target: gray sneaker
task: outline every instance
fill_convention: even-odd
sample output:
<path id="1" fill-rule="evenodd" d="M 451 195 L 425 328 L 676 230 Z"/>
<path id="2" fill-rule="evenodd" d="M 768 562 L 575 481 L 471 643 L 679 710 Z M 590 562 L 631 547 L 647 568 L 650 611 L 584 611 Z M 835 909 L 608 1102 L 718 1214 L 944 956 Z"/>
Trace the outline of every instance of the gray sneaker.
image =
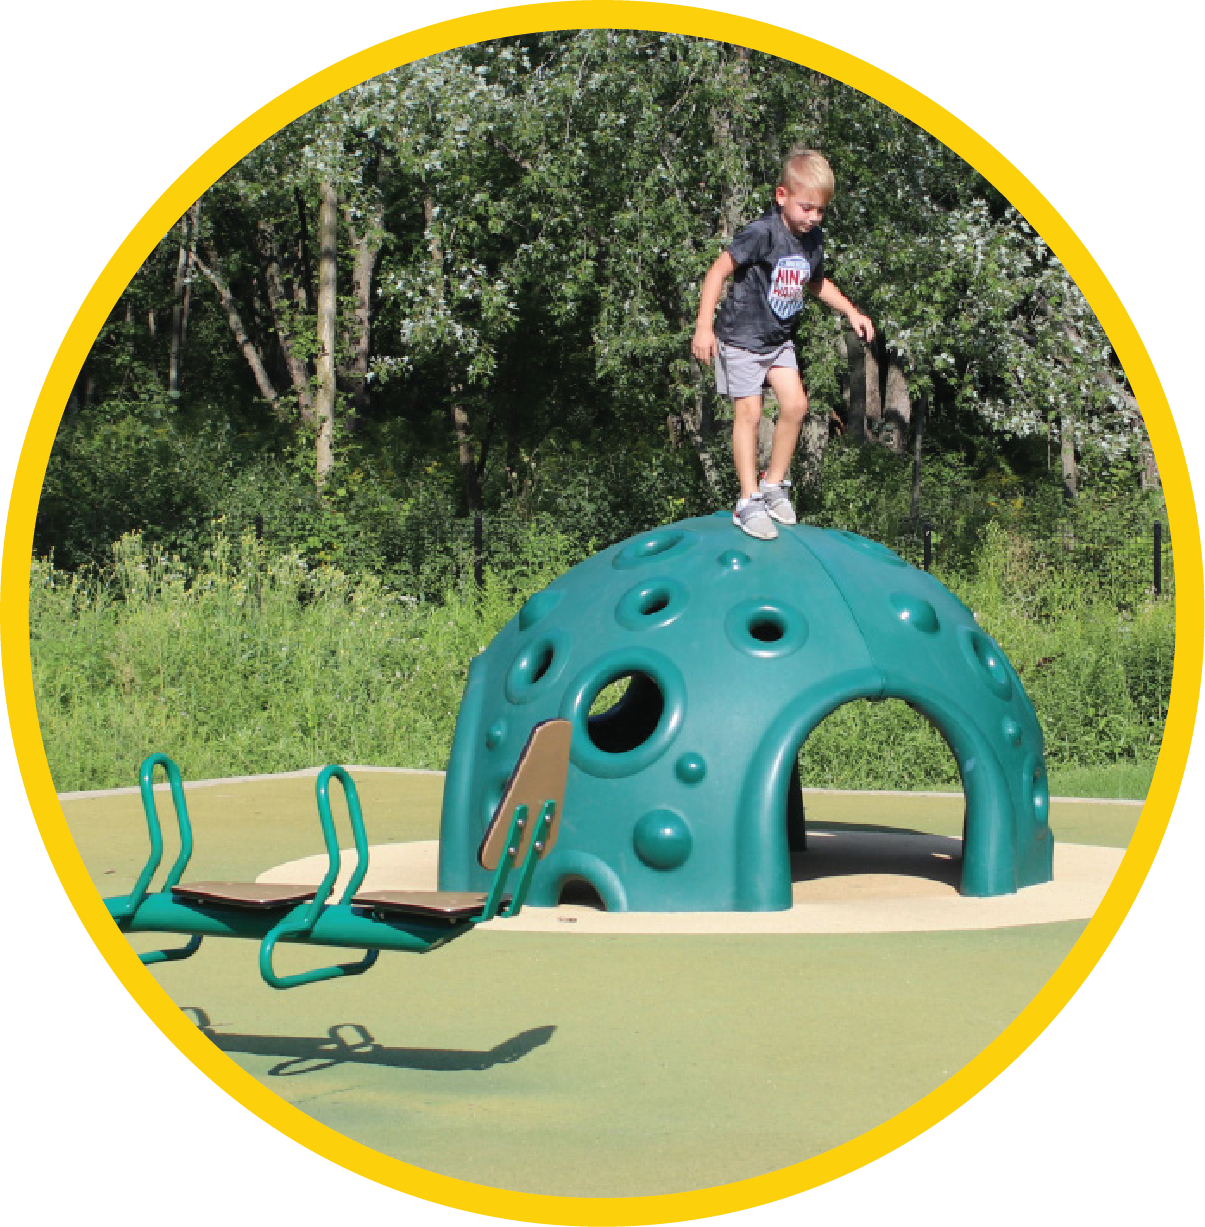
<path id="1" fill-rule="evenodd" d="M 776 538 L 778 534 L 777 528 L 767 511 L 764 499 L 759 494 L 738 501 L 733 514 L 733 522 L 747 534 L 758 539 L 768 540 Z"/>
<path id="2" fill-rule="evenodd" d="M 785 478 L 781 483 L 767 484 L 764 479 L 760 482 L 759 489 L 769 515 L 780 523 L 794 526 L 797 522 L 797 517 L 789 496 L 790 480 Z"/>

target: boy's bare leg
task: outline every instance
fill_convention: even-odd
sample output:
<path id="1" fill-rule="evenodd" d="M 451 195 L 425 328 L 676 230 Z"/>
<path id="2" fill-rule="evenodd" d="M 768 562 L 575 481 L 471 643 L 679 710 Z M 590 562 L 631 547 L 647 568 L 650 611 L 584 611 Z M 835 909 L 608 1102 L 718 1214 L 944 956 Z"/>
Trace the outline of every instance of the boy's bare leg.
<path id="1" fill-rule="evenodd" d="M 758 429 L 763 409 L 763 397 L 759 395 L 733 398 L 733 409 L 734 413 L 732 438 L 734 463 L 741 488 L 741 499 L 748 498 L 757 493 L 759 488 L 757 461 Z"/>
<path id="2" fill-rule="evenodd" d="M 766 477 L 767 484 L 780 484 L 789 474 L 791 461 L 795 452 L 808 410 L 808 399 L 798 371 L 788 367 L 773 367 L 768 373 L 768 381 L 778 400 L 778 415 Z M 754 430 L 754 456 L 756 456 L 756 424 Z"/>

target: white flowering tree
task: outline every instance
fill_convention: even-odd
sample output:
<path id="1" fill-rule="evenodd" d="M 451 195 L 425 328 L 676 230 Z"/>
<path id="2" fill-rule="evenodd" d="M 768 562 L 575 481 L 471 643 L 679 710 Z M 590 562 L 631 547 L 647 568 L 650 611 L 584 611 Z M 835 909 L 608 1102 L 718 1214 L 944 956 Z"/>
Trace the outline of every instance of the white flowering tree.
<path id="1" fill-rule="evenodd" d="M 1083 457 L 1101 470 L 1153 469 L 1139 411 L 1107 338 L 1066 271 L 1019 214 L 980 175 L 914 124 L 862 94 L 802 67 L 726 44 L 648 32 L 593 30 L 540 34 L 459 49 L 396 69 L 336 97 L 265 142 L 215 185 L 165 239 L 124 294 L 81 373 L 68 423 L 121 417 L 128 436 L 201 427 L 290 458 L 326 493 L 344 455 L 404 426 L 408 449 L 397 480 L 445 465 L 460 513 L 523 498 L 549 459 L 601 454 L 692 457 L 701 498 L 722 499 L 727 478 L 711 377 L 689 357 L 701 275 L 737 229 L 769 205 L 783 156 L 799 142 L 823 149 L 833 163 L 839 188 L 825 227 L 830 274 L 875 321 L 881 340 L 869 347 L 842 333 L 841 320 L 817 305 L 805 313 L 799 341 L 814 410 L 806 447 L 814 474 L 831 429 L 902 451 L 921 442 L 915 404 L 924 399 L 930 447 L 991 449 L 1034 438 L 1060 457 L 1066 493 L 1079 489 Z"/>

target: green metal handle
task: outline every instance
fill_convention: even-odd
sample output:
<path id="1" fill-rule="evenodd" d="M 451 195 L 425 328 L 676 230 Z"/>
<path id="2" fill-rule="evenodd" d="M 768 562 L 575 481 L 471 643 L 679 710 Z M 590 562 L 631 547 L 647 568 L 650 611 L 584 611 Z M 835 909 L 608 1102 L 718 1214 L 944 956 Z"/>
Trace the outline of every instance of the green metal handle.
<path id="1" fill-rule="evenodd" d="M 513 859 L 527 821 L 528 807 L 524 804 L 518 804 L 514 810 L 505 845 L 481 916 L 476 919 L 476 923 L 484 923 L 497 915 L 501 906 L 505 886 L 514 863 Z"/>
<path id="2" fill-rule="evenodd" d="M 200 947 L 203 939 L 201 935 L 195 933 L 183 947 L 142 953 L 138 956 L 143 965 L 152 965 L 160 963 L 185 959 L 196 953 Z"/>
<path id="3" fill-rule="evenodd" d="M 483 912 L 473 923 L 481 924 L 499 915 L 506 917 L 516 914 L 525 903 L 537 863 L 544 848 L 547 833 L 552 824 L 556 811 L 556 802 L 550 799 L 544 802 L 535 821 L 537 825 L 528 844 L 526 853 L 519 869 L 518 882 L 508 905 L 502 908 L 504 890 L 515 863 L 514 859 L 529 818 L 527 805 L 521 803 L 515 807 L 504 852 L 500 859 Z"/>
<path id="4" fill-rule="evenodd" d="M 277 989 L 285 989 L 335 978 L 362 974 L 373 966 L 378 959 L 380 951 L 376 948 L 369 949 L 361 961 L 308 970 L 299 973 L 282 975 L 276 972 L 273 965 L 273 953 L 278 940 L 306 940 L 312 925 L 307 926 L 301 921 L 294 921 L 290 915 L 279 923 L 262 939 L 259 955 L 259 965 L 261 976 L 268 985 Z"/>
<path id="5" fill-rule="evenodd" d="M 163 891 L 170 891 L 179 881 L 193 851 L 193 836 L 188 816 L 181 775 L 177 766 L 167 755 L 157 752 L 148 756 L 139 767 L 139 786 L 151 846 L 148 858 L 132 892 L 111 913 L 120 928 L 133 916 L 146 898 L 154 875 L 160 865 L 163 849 L 162 828 L 154 795 L 154 774 L 157 767 L 162 766 L 168 778 L 180 837 L 180 852 L 164 880 Z M 145 966 L 188 958 L 200 948 L 202 937 L 194 934 L 184 947 L 141 953 L 138 957 Z"/>
<path id="6" fill-rule="evenodd" d="M 153 753 L 144 760 L 139 769 L 139 786 L 150 839 L 150 853 L 131 893 L 127 896 L 121 915 L 114 917 L 118 921 L 136 911 L 146 897 L 153 877 L 159 866 L 163 850 L 162 828 L 154 795 L 154 774 L 156 766 L 163 766 L 168 777 L 180 838 L 180 851 L 165 881 L 163 889 L 168 890 L 177 884 L 191 856 L 193 848 L 193 838 L 179 769 L 169 757 L 162 753 Z"/>
<path id="7" fill-rule="evenodd" d="M 352 778 L 343 766 L 330 765 L 319 775 L 316 787 L 317 799 L 325 833 L 329 831 L 328 850 L 334 838 L 334 825 L 331 813 L 329 792 L 331 779 L 338 779 L 343 789 L 357 857 L 356 866 L 339 901 L 344 904 L 348 903 L 359 890 L 367 871 L 369 863 L 369 849 L 357 790 Z"/>
<path id="8" fill-rule="evenodd" d="M 341 765 L 329 765 L 321 772 L 316 783 L 316 793 L 324 840 L 328 856 L 328 868 L 312 900 L 284 918 L 264 936 L 260 946 L 259 963 L 262 978 L 272 987 L 284 989 L 338 977 L 361 974 L 373 966 L 379 955 L 379 949 L 369 949 L 361 962 L 336 965 L 289 975 L 278 975 L 273 966 L 274 949 L 279 940 L 305 942 L 325 907 L 337 879 L 340 867 L 340 854 L 330 802 L 330 781 L 337 778 L 343 790 L 358 861 L 336 906 L 346 907 L 363 882 L 369 864 L 369 850 L 357 791 L 351 776 Z"/>
<path id="9" fill-rule="evenodd" d="M 556 808 L 554 800 L 547 800 L 543 803 L 537 821 L 537 826 L 531 838 L 520 872 L 518 883 L 513 893 L 510 904 L 499 913 L 505 917 L 514 916 L 522 907 L 528 894 L 536 866 L 544 849 L 547 833 L 552 824 Z"/>
<path id="10" fill-rule="evenodd" d="M 367 871 L 369 858 L 367 842 L 357 790 L 349 774 L 342 766 L 330 765 L 321 772 L 316 783 L 316 793 L 324 841 L 328 857 L 328 868 L 312 900 L 302 914 L 302 925 L 307 931 L 317 921 L 338 877 L 341 861 L 329 796 L 331 779 L 336 778 L 343 788 L 357 856 L 357 864 L 340 902 L 346 903 L 359 888 Z"/>

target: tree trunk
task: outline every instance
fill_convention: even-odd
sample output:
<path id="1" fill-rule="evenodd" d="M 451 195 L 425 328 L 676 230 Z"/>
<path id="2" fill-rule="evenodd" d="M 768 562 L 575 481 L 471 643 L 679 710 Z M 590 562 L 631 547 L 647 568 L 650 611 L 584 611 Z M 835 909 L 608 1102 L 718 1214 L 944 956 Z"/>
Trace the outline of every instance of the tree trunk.
<path id="1" fill-rule="evenodd" d="M 722 495 L 722 485 L 711 449 L 714 432 L 714 418 L 707 392 L 702 365 L 692 355 L 691 359 L 692 381 L 691 406 L 682 414 L 681 422 L 698 459 L 710 497 L 715 502 L 720 502 Z"/>
<path id="2" fill-rule="evenodd" d="M 308 311 L 314 300 L 313 278 L 310 260 L 310 241 L 308 221 L 308 213 L 304 196 L 300 189 L 295 189 L 295 200 L 298 212 L 298 228 L 297 263 L 299 274 L 294 290 L 294 296 L 298 309 L 304 313 Z"/>
<path id="3" fill-rule="evenodd" d="M 727 163 L 721 174 L 721 196 L 718 219 L 721 240 L 726 247 L 745 220 L 747 180 L 743 165 L 748 142 L 746 135 L 735 131 L 731 112 L 724 106 L 711 110 L 710 120 L 714 148 L 736 158 L 738 165 Z M 692 356 L 690 364 L 691 374 L 690 406 L 683 412 L 681 422 L 697 456 L 710 499 L 717 503 L 722 502 L 724 486 L 712 449 L 715 432 L 715 417 L 703 366 Z M 741 83 L 740 94 L 748 90 L 751 56 L 747 48 L 734 46 L 729 49 L 735 57 L 737 74 Z M 692 328 L 692 321 L 683 315 L 679 321 L 684 332 Z"/>
<path id="4" fill-rule="evenodd" d="M 715 418 L 703 366 L 692 354 L 690 358 L 691 385 L 688 406 L 681 415 L 681 425 L 695 452 L 711 499 L 717 503 L 721 501 L 723 488 L 711 448 L 715 432 Z M 691 319 L 684 313 L 679 313 L 679 327 L 685 332 L 691 327 Z"/>
<path id="5" fill-rule="evenodd" d="M 248 335 L 228 285 L 217 271 L 215 260 L 213 268 L 194 253 L 194 264 L 211 283 L 218 295 L 237 346 L 250 366 L 261 394 L 275 409 L 277 405 L 278 395 L 270 379 L 261 354 L 258 348 Z"/>
<path id="6" fill-rule="evenodd" d="M 178 397 L 180 391 L 182 355 L 187 335 L 191 298 L 192 269 L 195 258 L 200 205 L 197 200 L 180 220 L 181 234 L 173 292 L 173 306 L 168 388 L 169 395 L 174 398 Z"/>
<path id="7" fill-rule="evenodd" d="M 759 475 L 765 472 L 768 467 L 772 451 L 775 428 L 775 422 L 763 412 L 758 422 L 757 437 L 757 467 Z"/>
<path id="8" fill-rule="evenodd" d="M 96 381 L 92 373 L 90 358 L 86 357 L 69 395 L 64 413 L 64 422 L 81 412 L 86 413 L 91 411 L 94 403 L 96 388 Z"/>
<path id="9" fill-rule="evenodd" d="M 866 348 L 860 338 L 850 330 L 842 334 L 841 347 L 847 363 L 848 393 L 848 408 L 845 433 L 849 439 L 858 443 L 865 443 L 867 438 L 867 409 L 868 401 Z"/>
<path id="10" fill-rule="evenodd" d="M 914 528 L 918 525 L 921 511 L 921 487 L 923 456 L 923 439 L 927 422 L 927 412 L 928 404 L 927 395 L 922 393 L 917 403 L 914 423 L 913 444 L 913 467 L 910 516 Z"/>
<path id="11" fill-rule="evenodd" d="M 482 503 L 478 468 L 473 447 L 470 418 L 461 398 L 462 388 L 453 382 L 450 389 L 449 415 L 457 448 L 462 487 L 467 513 L 473 514 L 481 510 Z M 431 196 L 424 196 L 424 218 L 427 229 L 429 257 L 432 265 L 434 292 L 441 308 L 446 301 L 446 292 L 442 249 L 438 234 L 434 227 L 435 205 Z"/>
<path id="12" fill-rule="evenodd" d="M 866 401 L 865 418 L 867 436 L 878 442 L 881 438 L 883 411 L 879 355 L 881 343 L 877 339 L 870 343 L 861 343 L 864 357 L 864 380 Z"/>
<path id="13" fill-rule="evenodd" d="M 1144 490 L 1161 488 L 1161 482 L 1153 449 L 1137 400 L 1127 388 L 1119 387 L 1114 380 L 1113 386 L 1120 393 L 1126 404 L 1131 417 L 1132 428 L 1138 439 L 1141 464 L 1140 475 L 1140 488 Z"/>
<path id="14" fill-rule="evenodd" d="M 912 409 L 906 376 L 902 365 L 896 357 L 889 355 L 886 380 L 886 392 L 884 406 L 882 439 L 894 453 L 902 455 L 905 449 L 912 416 Z"/>
<path id="15" fill-rule="evenodd" d="M 1140 450 L 1142 465 L 1140 476 L 1140 482 L 1142 490 L 1157 489 L 1161 488 L 1161 482 L 1154 453 L 1148 437 L 1143 431 L 1140 440 Z"/>
<path id="16" fill-rule="evenodd" d="M 472 515 L 482 510 L 482 498 L 477 465 L 470 428 L 470 420 L 467 412 L 460 400 L 460 387 L 454 387 L 450 415 L 457 446 L 463 494 L 467 513 Z"/>
<path id="17" fill-rule="evenodd" d="M 362 233 L 357 231 L 349 211 L 345 211 L 345 220 L 354 254 L 352 274 L 355 304 L 353 334 L 350 347 L 351 359 L 346 372 L 346 379 L 351 389 L 354 414 L 357 421 L 367 412 L 369 399 L 369 368 L 372 316 L 371 289 L 377 263 L 381 252 L 382 212 L 378 205 L 365 220 Z"/>
<path id="18" fill-rule="evenodd" d="M 745 134 L 734 131 L 731 113 L 725 108 L 717 108 L 711 115 L 714 148 L 720 151 L 734 153 L 742 165 L 730 168 L 723 185 L 720 206 L 720 222 L 723 241 L 727 244 L 746 220 L 746 196 L 748 191 L 743 154 L 749 145 Z M 740 80 L 739 94 L 748 95 L 750 68 L 750 53 L 747 48 L 736 46 L 731 48 L 736 57 L 737 73 Z"/>
<path id="19" fill-rule="evenodd" d="M 324 180 L 320 189 L 321 201 L 319 221 L 319 281 L 317 311 L 317 328 L 316 391 L 314 402 L 314 414 L 317 424 L 315 481 L 318 492 L 322 493 L 334 464 L 333 445 L 336 388 L 335 355 L 337 306 L 337 246 L 338 200 L 336 189 L 331 182 Z"/>
<path id="20" fill-rule="evenodd" d="M 259 242 L 269 306 L 282 356 L 298 401 L 300 416 L 306 425 L 313 426 L 316 420 L 313 403 L 310 372 L 306 360 L 301 356 L 290 318 L 279 261 L 274 229 L 270 221 L 261 220 L 259 224 Z"/>
<path id="21" fill-rule="evenodd" d="M 829 413 L 809 413 L 804 421 L 801 436 L 801 464 L 805 484 L 814 488 L 820 485 L 825 451 L 829 438 Z"/>
<path id="22" fill-rule="evenodd" d="M 1064 498 L 1068 501 L 1073 501 L 1078 495 L 1078 473 L 1075 444 L 1075 416 L 1070 410 L 1065 410 L 1060 416 L 1060 450 Z"/>

